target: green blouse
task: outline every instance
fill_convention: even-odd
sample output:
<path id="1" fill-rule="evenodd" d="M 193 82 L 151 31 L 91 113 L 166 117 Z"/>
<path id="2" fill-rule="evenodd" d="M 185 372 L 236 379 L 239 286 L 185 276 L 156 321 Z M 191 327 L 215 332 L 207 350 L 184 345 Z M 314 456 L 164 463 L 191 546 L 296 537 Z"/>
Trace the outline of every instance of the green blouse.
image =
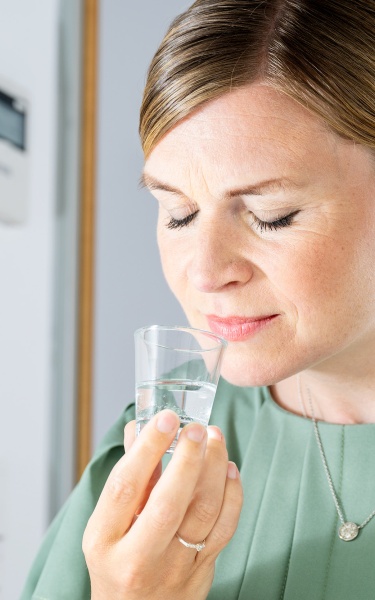
<path id="1" fill-rule="evenodd" d="M 375 596 L 375 518 L 366 525 L 355 541 L 345 542 L 338 538 L 339 521 L 323 468 L 311 421 L 283 410 L 272 399 L 267 388 L 239 388 L 220 380 L 210 422 L 221 427 L 225 435 L 230 457 L 239 467 L 244 488 L 244 504 L 239 525 L 234 538 L 218 558 L 215 577 L 208 600 L 373 600 Z M 29 576 L 21 600 L 90 600 L 90 581 L 81 548 L 83 532 L 110 470 L 123 453 L 123 424 L 135 417 L 132 404 L 105 437 L 77 486 L 49 529 Z M 361 524 L 375 508 L 375 425 L 342 425 L 319 423 L 319 428 L 333 481 L 348 520 Z"/>

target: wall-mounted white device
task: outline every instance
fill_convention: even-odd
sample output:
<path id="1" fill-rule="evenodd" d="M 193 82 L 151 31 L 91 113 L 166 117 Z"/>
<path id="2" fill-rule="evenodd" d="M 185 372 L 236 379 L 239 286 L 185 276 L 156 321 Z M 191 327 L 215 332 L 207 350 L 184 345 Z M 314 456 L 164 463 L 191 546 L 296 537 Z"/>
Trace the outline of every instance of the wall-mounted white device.
<path id="1" fill-rule="evenodd" d="M 27 217 L 29 182 L 29 169 L 30 151 L 28 145 L 29 111 L 29 101 L 24 90 L 0 76 L 0 221 L 10 223 L 22 223 Z"/>

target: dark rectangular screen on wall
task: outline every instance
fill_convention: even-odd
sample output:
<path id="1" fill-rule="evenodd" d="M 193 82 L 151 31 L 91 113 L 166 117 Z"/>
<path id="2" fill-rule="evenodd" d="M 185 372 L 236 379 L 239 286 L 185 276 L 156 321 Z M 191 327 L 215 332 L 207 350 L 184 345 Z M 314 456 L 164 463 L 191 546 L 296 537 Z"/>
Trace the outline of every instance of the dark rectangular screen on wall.
<path id="1" fill-rule="evenodd" d="M 25 150 L 25 126 L 26 116 L 25 112 L 18 104 L 17 99 L 8 95 L 0 90 L 0 139 L 6 140 L 15 146 L 20 149 Z"/>

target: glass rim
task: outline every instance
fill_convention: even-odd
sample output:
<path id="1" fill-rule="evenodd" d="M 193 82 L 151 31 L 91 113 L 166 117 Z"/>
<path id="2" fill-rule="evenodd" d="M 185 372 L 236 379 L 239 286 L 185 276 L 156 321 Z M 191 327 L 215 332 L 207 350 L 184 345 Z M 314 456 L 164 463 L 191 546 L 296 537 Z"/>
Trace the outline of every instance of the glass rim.
<path id="1" fill-rule="evenodd" d="M 223 350 L 228 346 L 228 342 L 222 337 L 210 331 L 183 325 L 179 326 L 155 325 L 146 326 L 136 329 L 134 333 L 134 337 L 147 331 L 157 330 L 164 331 L 176 331 L 197 332 L 218 342 L 215 346 L 206 349 L 202 348 L 197 350 L 185 348 L 176 348 L 172 346 L 165 345 L 148 341 L 142 335 L 142 338 L 146 344 L 151 344 L 156 347 L 172 350 L 179 352 L 187 352 L 200 354 L 204 352 L 211 352 L 220 348 Z"/>

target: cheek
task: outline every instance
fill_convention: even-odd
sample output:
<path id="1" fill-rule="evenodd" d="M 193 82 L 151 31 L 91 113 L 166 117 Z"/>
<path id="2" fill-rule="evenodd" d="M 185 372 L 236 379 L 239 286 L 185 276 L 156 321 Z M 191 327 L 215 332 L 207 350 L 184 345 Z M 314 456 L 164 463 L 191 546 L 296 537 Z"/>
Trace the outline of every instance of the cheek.
<path id="1" fill-rule="evenodd" d="M 347 230 L 346 236 L 333 238 L 320 234 L 308 243 L 304 242 L 295 246 L 295 251 L 280 255 L 277 264 L 273 263 L 273 272 L 270 277 L 277 289 L 280 298 L 284 297 L 287 303 L 293 305 L 297 321 L 297 326 L 311 339 L 328 336 L 337 335 L 340 329 L 348 334 L 362 323 L 367 322 L 371 319 L 375 303 L 375 279 L 371 276 L 373 260 L 369 260 L 369 247 Z"/>
<path id="2" fill-rule="evenodd" d="M 165 233 L 165 225 L 158 223 L 157 239 L 162 267 L 165 278 L 172 292 L 180 299 L 184 279 L 186 255 L 181 248 L 181 242 L 178 243 L 172 239 L 170 232 Z"/>
<path id="3" fill-rule="evenodd" d="M 315 239 L 313 243 L 296 245 L 293 250 L 284 255 L 284 259 L 278 270 L 274 275 L 276 281 L 280 282 L 280 287 L 285 289 L 285 293 L 290 295 L 290 299 L 295 301 L 297 306 L 301 304 L 307 308 L 314 304 L 319 304 L 323 299 L 330 300 L 332 296 L 332 290 L 337 291 L 335 279 L 341 280 L 340 273 L 345 260 L 344 256 L 325 239 Z"/>

